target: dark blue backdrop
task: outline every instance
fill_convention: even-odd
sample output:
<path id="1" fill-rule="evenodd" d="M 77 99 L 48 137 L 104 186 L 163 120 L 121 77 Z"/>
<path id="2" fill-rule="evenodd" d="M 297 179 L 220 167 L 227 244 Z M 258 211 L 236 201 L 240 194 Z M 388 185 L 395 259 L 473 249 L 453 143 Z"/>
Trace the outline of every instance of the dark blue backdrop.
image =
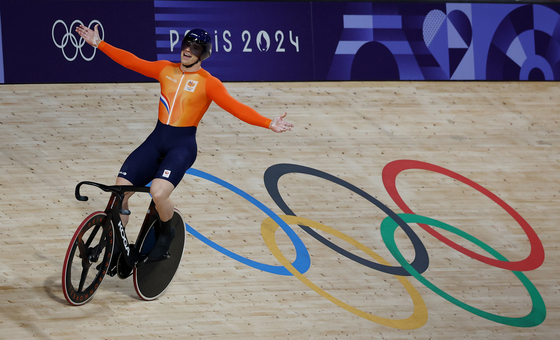
<path id="1" fill-rule="evenodd" d="M 79 36 L 73 32 L 78 23 L 70 27 L 75 20 L 80 20 L 86 27 L 94 20 L 100 21 L 107 41 L 119 47 L 133 52 L 142 58 L 156 60 L 154 44 L 155 38 L 153 11 L 153 1 L 27 1 L 1 0 L 0 5 L 5 82 L 12 83 L 100 82 L 143 81 L 150 79 L 127 70 L 116 64 L 98 50 L 91 61 L 86 61 L 82 55 L 89 59 L 95 51 L 90 45 L 79 46 Z M 71 59 L 76 55 L 75 59 L 69 62 L 63 52 Z M 65 44 L 64 49 L 56 47 Z"/>
<path id="2" fill-rule="evenodd" d="M 83 43 L 73 31 L 78 22 L 88 25 L 101 24 L 105 41 L 147 60 L 167 59 L 178 62 L 180 41 L 187 30 L 199 27 L 207 30 L 215 41 L 212 57 L 203 63 L 203 67 L 224 81 L 453 80 L 560 80 L 560 4 L 541 4 L 402 2 L 370 2 L 300 1 L 290 2 L 222 1 L 64 1 L 0 0 L 0 82 L 16 83 L 95 82 L 130 82 L 150 80 L 116 64 L 100 52 Z"/>

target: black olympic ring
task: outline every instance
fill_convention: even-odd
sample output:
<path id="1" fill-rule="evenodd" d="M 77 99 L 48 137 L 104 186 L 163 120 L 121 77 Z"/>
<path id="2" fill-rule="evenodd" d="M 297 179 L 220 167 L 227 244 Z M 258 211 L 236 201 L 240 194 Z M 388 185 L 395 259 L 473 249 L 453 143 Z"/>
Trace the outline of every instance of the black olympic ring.
<path id="1" fill-rule="evenodd" d="M 284 201 L 279 192 L 278 185 L 279 179 L 284 175 L 290 173 L 296 173 L 307 174 L 327 180 L 339 185 L 361 196 L 379 208 L 395 221 L 403 230 L 411 241 L 415 251 L 415 259 L 410 263 L 412 267 L 420 273 L 426 271 L 429 265 L 429 257 L 425 247 L 415 232 L 393 211 L 376 199 L 364 191 L 349 183 L 339 178 L 319 170 L 299 165 L 282 163 L 284 164 L 276 164 L 268 168 L 264 174 L 264 182 L 267 190 L 271 197 L 281 210 L 287 215 L 297 216 L 288 206 Z M 388 274 L 404 276 L 411 276 L 411 274 L 402 267 L 388 266 L 367 260 L 359 256 L 355 255 L 331 242 L 316 232 L 310 227 L 298 225 L 307 233 L 325 245 L 342 255 L 356 262 L 368 267 Z"/>

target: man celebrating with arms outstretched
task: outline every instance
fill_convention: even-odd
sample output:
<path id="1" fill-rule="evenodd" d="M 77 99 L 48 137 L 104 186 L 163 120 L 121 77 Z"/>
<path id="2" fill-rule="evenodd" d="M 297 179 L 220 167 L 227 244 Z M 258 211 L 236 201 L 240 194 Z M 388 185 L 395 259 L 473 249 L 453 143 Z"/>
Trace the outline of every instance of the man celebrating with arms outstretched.
<path id="1" fill-rule="evenodd" d="M 212 101 L 228 112 L 247 123 L 269 129 L 278 133 L 291 130 L 293 125 L 283 120 L 287 113 L 271 120 L 261 115 L 253 109 L 239 102 L 230 95 L 221 81 L 202 68 L 201 62 L 211 56 L 212 46 L 210 35 L 202 29 L 193 29 L 186 34 L 182 42 L 180 63 L 173 63 L 169 61 L 147 61 L 139 58 L 129 52 L 114 47 L 100 39 L 97 24 L 93 30 L 80 24 L 75 30 L 87 43 L 100 50 L 120 65 L 159 81 L 161 89 L 159 105 L 158 121 L 154 130 L 142 144 L 127 157 L 118 174 L 116 185 L 125 185 L 144 186 L 151 182 L 150 191 L 160 218 L 159 236 L 153 249 L 148 255 L 147 261 L 155 261 L 169 258 L 168 250 L 175 233 L 170 221 L 174 211 L 174 204 L 170 198 L 171 193 L 180 182 L 186 172 L 193 164 L 197 155 L 196 132 L 199 123 Z M 123 208 L 128 210 L 128 200 L 133 193 L 127 193 L 123 202 Z M 129 216 L 121 216 L 126 226 Z"/>

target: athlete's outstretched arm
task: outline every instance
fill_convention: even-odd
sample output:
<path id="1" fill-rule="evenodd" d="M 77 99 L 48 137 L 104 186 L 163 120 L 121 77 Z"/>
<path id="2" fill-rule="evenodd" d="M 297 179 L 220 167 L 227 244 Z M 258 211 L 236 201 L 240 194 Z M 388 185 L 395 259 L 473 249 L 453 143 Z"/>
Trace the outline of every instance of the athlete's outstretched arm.
<path id="1" fill-rule="evenodd" d="M 146 76 L 157 80 L 162 68 L 170 63 L 166 61 L 157 61 L 153 62 L 144 60 L 129 52 L 115 47 L 101 40 L 98 31 L 98 25 L 95 25 L 93 30 L 88 28 L 83 25 L 81 25 L 76 28 L 76 32 L 89 44 L 97 48 L 104 53 L 114 61 L 123 66 L 134 71 Z"/>
<path id="2" fill-rule="evenodd" d="M 210 76 L 207 81 L 207 94 L 209 98 L 222 108 L 245 122 L 250 124 L 267 128 L 275 132 L 279 133 L 292 130 L 293 124 L 282 120 L 286 117 L 287 113 L 277 117 L 272 120 L 261 115 L 255 110 L 233 98 L 229 93 L 221 81 L 214 77 Z"/>

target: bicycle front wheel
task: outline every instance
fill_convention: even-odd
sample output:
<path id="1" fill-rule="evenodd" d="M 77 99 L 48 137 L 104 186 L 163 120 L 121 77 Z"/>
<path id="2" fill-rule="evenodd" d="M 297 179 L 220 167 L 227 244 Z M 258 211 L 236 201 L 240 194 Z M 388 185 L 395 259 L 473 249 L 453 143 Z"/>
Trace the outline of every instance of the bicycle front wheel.
<path id="1" fill-rule="evenodd" d="M 62 277 L 62 285 L 65 298 L 72 305 L 78 306 L 89 302 L 99 287 L 107 271 L 113 251 L 114 242 L 113 229 L 111 223 L 107 221 L 107 213 L 99 211 L 88 216 L 80 225 L 74 234 L 68 248 L 64 261 Z"/>

